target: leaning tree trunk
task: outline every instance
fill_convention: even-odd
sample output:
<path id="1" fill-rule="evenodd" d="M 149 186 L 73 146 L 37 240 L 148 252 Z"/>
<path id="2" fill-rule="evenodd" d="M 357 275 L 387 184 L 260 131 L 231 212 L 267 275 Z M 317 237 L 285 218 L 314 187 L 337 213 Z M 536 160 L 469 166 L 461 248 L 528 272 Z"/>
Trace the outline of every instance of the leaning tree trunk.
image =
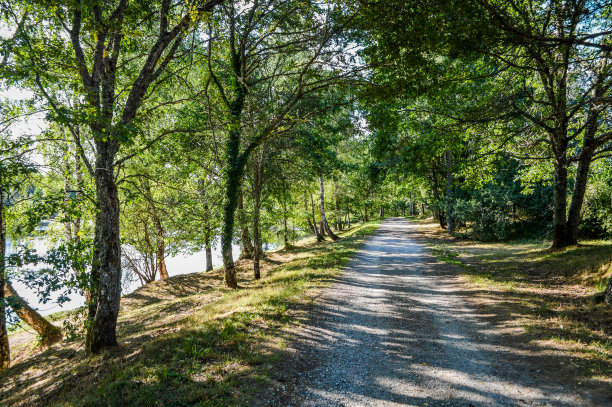
<path id="1" fill-rule="evenodd" d="M 5 261 L 6 239 L 6 227 L 4 209 L 4 195 L 2 174 L 0 171 L 0 372 L 10 366 L 10 352 L 6 322 L 6 316 L 5 293 L 4 289 L 5 283 Z"/>
<path id="2" fill-rule="evenodd" d="M 94 318 L 89 328 L 91 331 L 89 336 L 88 351 L 95 354 L 100 352 L 103 348 L 117 345 L 116 327 L 121 295 L 121 257 L 119 216 L 120 212 L 118 192 L 114 175 L 114 159 L 119 147 L 118 141 L 114 140 L 97 141 L 97 154 L 95 171 L 96 195 L 99 213 L 97 217 L 99 232 L 99 238 L 96 249 L 98 253 L 97 259 L 93 261 L 98 263 L 99 280 L 97 292 L 97 305 Z"/>
<path id="3" fill-rule="evenodd" d="M 598 117 L 601 112 L 601 107 L 593 103 L 591 103 L 587 117 L 582 144 L 582 150 L 579 157 L 574 189 L 568 214 L 568 231 L 571 244 L 577 244 L 578 240 L 578 231 L 581 212 L 584 201 L 590 168 L 596 148 L 595 143 L 596 134 L 599 128 L 599 122 Z M 604 86 L 596 86 L 593 92 L 593 98 L 597 99 L 604 96 L 605 90 Z"/>
<path id="4" fill-rule="evenodd" d="M 327 234 L 334 242 L 340 238 L 333 233 L 328 223 L 325 215 L 324 198 L 324 187 L 323 178 L 319 176 L 320 192 L 320 208 L 321 220 Z"/>
<path id="5" fill-rule="evenodd" d="M 240 190 L 238 197 L 238 217 L 240 225 L 241 239 L 242 244 L 241 247 L 241 258 L 249 259 L 253 259 L 253 244 L 251 243 L 251 239 L 246 220 L 243 201 L 243 194 Z"/>
<path id="6" fill-rule="evenodd" d="M 574 245 L 578 243 L 578 230 L 580 222 L 580 217 L 588 180 L 590 167 L 594 153 L 594 150 L 589 146 L 584 146 L 581 153 L 581 157 L 578 163 L 576 177 L 569 211 L 567 221 L 568 243 L 570 245 Z"/>
<path id="7" fill-rule="evenodd" d="M 62 337 L 61 330 L 52 324 L 31 307 L 30 307 L 24 299 L 18 295 L 8 280 L 5 280 L 4 287 L 6 297 L 12 308 L 20 319 L 37 332 L 42 338 L 42 342 L 45 346 L 59 341 Z"/>

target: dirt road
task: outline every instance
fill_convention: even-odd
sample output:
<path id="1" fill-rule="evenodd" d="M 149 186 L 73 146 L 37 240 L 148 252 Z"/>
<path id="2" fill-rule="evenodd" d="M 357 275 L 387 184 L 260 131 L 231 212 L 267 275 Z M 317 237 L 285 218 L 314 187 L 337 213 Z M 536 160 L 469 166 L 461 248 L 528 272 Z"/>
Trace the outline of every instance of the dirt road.
<path id="1" fill-rule="evenodd" d="M 437 262 L 417 240 L 414 228 L 406 219 L 393 218 L 385 221 L 348 266 L 342 278 L 325 293 L 291 343 L 288 357 L 275 372 L 270 388 L 261 394 L 258 405 L 281 406 L 564 406 L 582 406 L 601 405 L 601 399 L 595 401 L 570 382 L 559 382 L 559 371 L 552 378 L 538 367 L 527 353 L 513 345 L 476 311 L 465 301 L 468 294 L 453 267 Z"/>

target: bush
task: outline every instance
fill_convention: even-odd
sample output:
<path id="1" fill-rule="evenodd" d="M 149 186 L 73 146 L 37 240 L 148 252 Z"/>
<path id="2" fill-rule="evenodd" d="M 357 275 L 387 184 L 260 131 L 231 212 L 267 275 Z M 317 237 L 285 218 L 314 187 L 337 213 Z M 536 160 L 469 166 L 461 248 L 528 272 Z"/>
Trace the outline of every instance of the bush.
<path id="1" fill-rule="evenodd" d="M 454 210 L 455 216 L 457 221 L 469 226 L 470 230 L 469 235 L 476 239 L 486 241 L 502 240 L 507 239 L 512 225 L 511 220 L 508 215 L 509 211 L 506 201 L 498 202 L 491 201 L 490 199 L 471 199 L 469 200 L 459 200 L 455 201 Z"/>

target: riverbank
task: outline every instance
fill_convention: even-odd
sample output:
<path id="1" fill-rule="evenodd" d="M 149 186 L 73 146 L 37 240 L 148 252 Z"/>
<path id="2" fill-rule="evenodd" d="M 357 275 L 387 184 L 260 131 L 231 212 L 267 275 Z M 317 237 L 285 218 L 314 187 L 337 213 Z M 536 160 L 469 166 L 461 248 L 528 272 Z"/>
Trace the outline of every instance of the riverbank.
<path id="1" fill-rule="evenodd" d="M 118 326 L 121 347 L 90 358 L 84 352 L 82 337 L 55 345 L 43 351 L 29 349 L 28 345 L 15 356 L 17 362 L 0 376 L 3 390 L 0 404 L 21 406 L 38 405 L 181 405 L 185 404 L 222 405 L 247 403 L 261 383 L 267 380 L 271 366 L 286 344 L 273 333 L 296 322 L 305 305 L 311 303 L 322 288 L 334 280 L 351 257 L 378 224 L 371 222 L 341 233 L 342 239 L 336 242 L 327 241 L 319 244 L 308 238 L 289 248 L 269 253 L 263 262 L 262 280 L 253 280 L 249 261 L 242 260 L 238 263 L 240 290 L 228 290 L 223 287 L 221 268 L 209 273 L 194 273 L 175 277 L 143 287 L 123 299 Z"/>

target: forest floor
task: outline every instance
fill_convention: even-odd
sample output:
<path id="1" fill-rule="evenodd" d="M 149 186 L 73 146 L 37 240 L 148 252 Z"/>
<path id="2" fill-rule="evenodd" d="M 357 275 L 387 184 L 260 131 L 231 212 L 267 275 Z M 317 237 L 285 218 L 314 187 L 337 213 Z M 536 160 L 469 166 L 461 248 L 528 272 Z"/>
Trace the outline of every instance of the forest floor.
<path id="1" fill-rule="evenodd" d="M 339 233 L 342 239 L 336 242 L 315 243 L 312 239 L 306 239 L 287 249 L 267 253 L 262 264 L 262 280 L 252 279 L 252 262 L 245 260 L 237 262 L 240 290 L 224 289 L 221 268 L 212 272 L 180 275 L 162 282 L 158 281 L 141 288 L 123 298 L 118 323 L 119 347 L 103 352 L 100 356 L 89 357 L 85 354 L 81 332 L 76 331 L 76 337 L 44 349 L 37 348 L 35 337 L 26 331 L 18 332 L 10 338 L 13 359 L 12 366 L 0 375 L 0 406 L 121 406 L 248 405 L 261 387 L 269 380 L 270 372 L 286 343 L 280 332 L 291 332 L 316 299 L 321 291 L 338 277 L 342 269 L 366 239 L 378 226 L 377 222 L 370 222 Z M 75 312 L 61 314 L 56 324 L 73 322 L 80 314 Z"/>
<path id="2" fill-rule="evenodd" d="M 321 298 L 303 321 L 299 330 L 288 333 L 288 347 L 258 405 L 269 406 L 593 406 L 612 405 L 610 337 L 610 309 L 591 302 L 593 290 L 590 286 L 593 278 L 605 276 L 611 253 L 609 244 L 579 247 L 564 253 L 546 253 L 525 243 L 485 244 L 448 237 L 428 221 L 414 223 L 398 217 L 386 220 L 345 269 L 341 278 Z M 586 280 L 573 281 L 577 275 Z"/>

